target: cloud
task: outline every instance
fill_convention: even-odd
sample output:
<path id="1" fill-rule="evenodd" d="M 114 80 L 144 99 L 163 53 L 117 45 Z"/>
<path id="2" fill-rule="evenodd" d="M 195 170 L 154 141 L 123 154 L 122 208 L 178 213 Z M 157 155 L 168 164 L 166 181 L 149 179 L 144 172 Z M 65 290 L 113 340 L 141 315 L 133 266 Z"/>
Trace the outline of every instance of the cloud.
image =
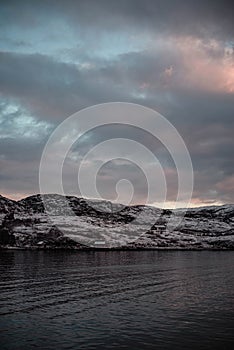
<path id="1" fill-rule="evenodd" d="M 18 138 L 33 139 L 34 143 L 41 139 L 43 135 L 44 136 L 48 135 L 52 128 L 52 125 L 45 121 L 39 121 L 34 117 L 28 113 L 24 110 L 22 110 L 20 106 L 13 103 L 8 103 L 4 102 L 0 103 L 0 140 L 5 139 L 13 139 Z"/>
<path id="2" fill-rule="evenodd" d="M 40 154 L 51 131 L 64 119 L 78 110 L 99 103 L 118 101 L 139 103 L 159 111 L 175 125 L 185 140 L 191 154 L 195 171 L 194 203 L 218 201 L 234 202 L 232 182 L 234 172 L 232 151 L 234 126 L 233 122 L 234 66 L 233 38 L 234 34 L 233 17 L 233 2 L 219 0 L 200 2 L 189 0 L 145 0 L 129 0 L 43 1 L 15 1 L 7 0 L 0 3 L 1 42 L 0 55 L 0 159 L 1 165 L 0 180 L 2 193 L 18 196 L 38 191 L 37 174 Z M 71 153 L 73 160 L 81 161 L 84 154 L 97 143 L 117 135 L 139 141 L 155 152 L 164 166 L 169 185 L 168 201 L 173 201 L 176 191 L 177 181 L 173 162 L 161 144 L 138 130 L 119 128 L 103 128 L 92 132 L 75 147 Z M 99 175 L 100 189 L 107 195 L 113 193 L 113 184 L 122 176 L 128 178 L 133 174 L 131 166 L 110 163 Z M 146 187 L 137 170 L 134 180 L 136 191 L 135 202 L 143 200 Z M 68 176 L 72 176 L 72 166 L 67 170 Z"/>
<path id="3" fill-rule="evenodd" d="M 47 25 L 51 23 L 50 28 L 55 23 L 54 33 L 56 30 L 56 26 L 61 23 L 60 19 L 64 18 L 69 25 L 72 26 L 74 31 L 85 33 L 89 27 L 92 33 L 93 29 L 106 31 L 107 30 L 115 31 L 121 28 L 125 31 L 132 28 L 140 30 L 160 31 L 190 34 L 213 36 L 211 35 L 233 36 L 233 2 L 230 0 L 207 0 L 203 2 L 195 2 L 192 0 L 174 0 L 173 2 L 169 0 L 145 0 L 144 3 L 140 0 L 120 0 L 117 2 L 113 0 L 101 0 L 97 1 L 93 0 L 80 1 L 68 0 L 65 2 L 61 0 L 45 0 L 42 4 L 37 1 L 24 0 L 20 2 L 8 0 L 1 2 L 3 26 L 10 22 L 10 23 L 24 29 L 34 29 L 38 27 Z M 96 37 L 94 31 L 93 36 Z"/>

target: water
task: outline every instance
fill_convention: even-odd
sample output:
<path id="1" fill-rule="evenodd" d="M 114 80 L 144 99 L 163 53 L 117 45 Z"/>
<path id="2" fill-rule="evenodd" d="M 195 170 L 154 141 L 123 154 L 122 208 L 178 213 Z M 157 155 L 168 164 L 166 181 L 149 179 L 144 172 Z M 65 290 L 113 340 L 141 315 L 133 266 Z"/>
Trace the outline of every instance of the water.
<path id="1" fill-rule="evenodd" d="M 233 274 L 234 252 L 136 251 L 80 252 L 6 251 L 1 251 L 0 286 L 1 299 L 0 304 L 1 350 L 14 349 L 131 349 L 231 349 L 234 344 L 234 279 Z"/>

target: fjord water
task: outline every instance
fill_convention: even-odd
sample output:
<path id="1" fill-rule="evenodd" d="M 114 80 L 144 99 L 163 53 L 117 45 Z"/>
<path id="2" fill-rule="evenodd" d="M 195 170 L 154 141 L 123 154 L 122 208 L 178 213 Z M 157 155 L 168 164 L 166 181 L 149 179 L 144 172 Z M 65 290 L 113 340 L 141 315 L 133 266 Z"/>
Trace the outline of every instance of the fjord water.
<path id="1" fill-rule="evenodd" d="M 64 251 L 1 251 L 0 289 L 1 293 L 0 310 L 0 322 L 1 330 L 0 349 L 154 349 L 231 349 L 234 344 L 234 302 L 233 298 L 234 284 L 233 270 L 234 262 L 234 252 L 226 251 L 117 251 L 68 252 Z"/>

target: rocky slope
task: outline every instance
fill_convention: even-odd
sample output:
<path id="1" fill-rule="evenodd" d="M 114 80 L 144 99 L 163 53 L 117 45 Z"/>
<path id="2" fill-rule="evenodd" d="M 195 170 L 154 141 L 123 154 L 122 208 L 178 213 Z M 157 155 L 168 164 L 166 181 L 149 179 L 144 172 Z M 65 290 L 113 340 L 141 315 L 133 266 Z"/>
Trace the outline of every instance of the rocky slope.
<path id="1" fill-rule="evenodd" d="M 87 200 L 73 196 L 65 197 L 58 195 L 47 195 L 43 196 L 47 211 L 40 195 L 33 195 L 17 202 L 0 196 L 0 247 L 35 248 L 54 249 L 58 248 L 71 249 L 109 248 L 140 249 L 234 249 L 234 205 L 215 206 L 189 209 L 186 213 L 183 209 L 175 210 L 165 210 L 143 206 L 135 206 L 127 207 L 106 201 Z M 65 198 L 67 206 L 63 207 Z"/>

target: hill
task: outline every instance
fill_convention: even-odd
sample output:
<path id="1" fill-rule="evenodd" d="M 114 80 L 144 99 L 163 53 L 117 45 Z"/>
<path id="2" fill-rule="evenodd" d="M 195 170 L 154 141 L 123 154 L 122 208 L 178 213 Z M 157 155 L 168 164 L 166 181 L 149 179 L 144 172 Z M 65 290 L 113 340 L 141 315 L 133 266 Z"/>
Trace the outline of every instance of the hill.
<path id="1" fill-rule="evenodd" d="M 73 196 L 66 197 L 56 194 L 41 195 L 37 194 L 18 201 L 13 201 L 0 195 L 0 248 L 6 248 L 13 247 L 17 248 L 64 249 L 90 249 L 107 248 L 130 249 L 234 249 L 234 205 L 212 206 L 197 208 L 170 210 L 164 210 L 149 206 L 136 205 L 132 206 L 124 206 L 120 204 L 114 204 L 108 201 L 89 200 Z"/>

